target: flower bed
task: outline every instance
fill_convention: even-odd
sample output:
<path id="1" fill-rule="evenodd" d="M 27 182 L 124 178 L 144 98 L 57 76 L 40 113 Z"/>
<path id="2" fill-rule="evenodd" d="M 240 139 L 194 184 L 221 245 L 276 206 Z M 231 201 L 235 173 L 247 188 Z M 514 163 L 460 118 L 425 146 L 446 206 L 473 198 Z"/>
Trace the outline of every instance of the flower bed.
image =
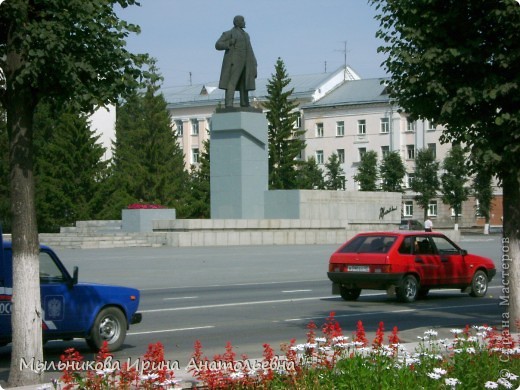
<path id="1" fill-rule="evenodd" d="M 353 389 L 394 389 L 398 388 L 415 389 L 498 389 L 515 388 L 519 387 L 520 361 L 520 350 L 515 339 L 506 331 L 500 333 L 486 326 L 452 330 L 453 338 L 440 340 L 435 330 L 429 330 L 419 337 L 419 342 L 414 351 L 408 351 L 400 342 L 398 330 L 395 326 L 385 342 L 384 323 L 380 323 L 374 339 L 371 343 L 367 340 L 363 324 L 359 321 L 351 339 L 346 337 L 332 312 L 322 327 L 319 337 L 317 327 L 312 321 L 308 326 L 306 342 L 298 345 L 294 339 L 281 347 L 282 355 L 277 355 L 270 345 L 264 343 L 262 360 L 250 362 L 245 355 L 237 359 L 232 344 L 228 343 L 223 354 L 211 358 L 204 356 L 201 342 L 196 341 L 189 369 L 190 373 L 207 389 L 285 389 L 290 388 L 307 389 L 330 388 Z M 143 359 L 145 369 L 138 370 L 124 365 L 118 370 L 102 369 L 79 372 L 74 364 L 82 361 L 82 357 L 72 349 L 67 350 L 61 361 L 69 367 L 54 387 L 65 389 L 127 389 L 180 388 L 174 373 L 165 361 L 163 345 L 151 344 Z M 111 359 L 105 345 L 96 358 L 101 368 L 109 366 L 105 363 Z"/>

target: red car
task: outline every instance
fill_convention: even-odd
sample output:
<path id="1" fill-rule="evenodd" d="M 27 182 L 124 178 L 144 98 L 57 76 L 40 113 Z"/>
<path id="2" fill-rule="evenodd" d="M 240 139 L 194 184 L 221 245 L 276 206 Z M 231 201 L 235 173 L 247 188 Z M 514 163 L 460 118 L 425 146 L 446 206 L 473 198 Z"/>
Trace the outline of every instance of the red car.
<path id="1" fill-rule="evenodd" d="M 330 258 L 328 276 L 333 284 L 333 294 L 340 294 L 344 300 L 356 300 L 363 289 L 387 290 L 390 294 L 394 293 L 401 302 L 413 302 L 419 297 L 425 297 L 431 288 L 458 288 L 474 297 L 482 297 L 487 293 L 488 284 L 496 274 L 496 267 L 491 259 L 467 253 L 444 235 L 436 232 L 401 232 L 375 232 L 358 234 L 339 248 Z"/>

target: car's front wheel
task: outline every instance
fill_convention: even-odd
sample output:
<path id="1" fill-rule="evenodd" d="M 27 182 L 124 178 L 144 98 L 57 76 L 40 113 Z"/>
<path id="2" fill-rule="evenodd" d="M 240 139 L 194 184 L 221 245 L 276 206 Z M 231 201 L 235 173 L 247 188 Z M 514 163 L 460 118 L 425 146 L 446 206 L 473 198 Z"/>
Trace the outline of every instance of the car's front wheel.
<path id="1" fill-rule="evenodd" d="M 341 286 L 340 289 L 340 294 L 343 299 L 347 301 L 352 301 L 356 300 L 360 296 L 361 290 L 360 288 L 348 288 Z"/>
<path id="2" fill-rule="evenodd" d="M 483 297 L 487 293 L 488 283 L 488 279 L 486 273 L 481 270 L 477 270 L 474 275 L 471 284 L 470 296 L 475 297 Z"/>
<path id="3" fill-rule="evenodd" d="M 127 325 L 127 321 L 125 316 L 121 310 L 115 307 L 107 307 L 99 312 L 97 316 L 89 336 L 86 340 L 89 347 L 94 351 L 98 351 L 102 346 L 105 340 L 108 344 L 109 351 L 114 351 L 120 348 L 123 343 L 126 336 Z"/>
<path id="4" fill-rule="evenodd" d="M 399 286 L 396 290 L 396 294 L 399 301 L 403 302 L 408 303 L 414 302 L 417 298 L 419 291 L 419 285 L 418 281 L 416 277 L 412 275 L 407 275 L 403 277 L 403 278 Z"/>

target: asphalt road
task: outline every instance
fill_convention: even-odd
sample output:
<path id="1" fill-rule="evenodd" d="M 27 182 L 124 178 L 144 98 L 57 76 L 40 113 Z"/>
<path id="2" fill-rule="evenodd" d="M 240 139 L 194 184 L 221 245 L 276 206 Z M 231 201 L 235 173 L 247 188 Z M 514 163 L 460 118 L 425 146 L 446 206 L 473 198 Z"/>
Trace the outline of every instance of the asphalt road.
<path id="1" fill-rule="evenodd" d="M 80 280 L 134 286 L 141 290 L 140 310 L 143 314 L 143 322 L 131 327 L 122 350 L 115 353 L 115 358 L 124 361 L 129 358 L 135 359 L 145 352 L 149 343 L 162 342 L 165 348 L 166 357 L 183 369 L 189 361 L 196 340 L 200 340 L 205 354 L 210 357 L 217 353 L 224 353 L 226 342 L 231 342 L 238 356 L 261 357 L 264 343 L 268 343 L 278 352 L 281 343 L 288 343 L 293 337 L 300 343 L 305 342 L 307 324 L 312 320 L 321 327 L 329 313 L 334 312 L 346 336 L 355 332 L 357 320 L 362 320 L 370 338 L 382 320 L 388 333 L 395 325 L 399 328 L 402 342 L 412 342 L 427 329 L 434 328 L 449 336 L 449 329 L 469 325 L 499 325 L 503 307 L 499 306 L 500 274 L 492 281 L 487 297 L 480 299 L 472 298 L 455 290 L 433 290 L 427 298 L 411 304 L 402 304 L 380 291 L 364 291 L 356 302 L 347 302 L 331 294 L 331 285 L 326 276 L 328 259 L 336 245 L 305 246 L 179 248 L 140 248 L 73 250 L 59 250 L 58 254 L 68 268 L 78 264 Z M 468 236 L 460 243 L 465 249 L 494 259 L 499 271 L 501 251 L 498 236 Z M 89 360 L 94 358 L 82 340 L 69 342 L 48 342 L 44 350 L 46 360 L 58 360 L 64 349 L 73 345 Z M 9 364 L 10 346 L 0 349 L 0 380 L 6 380 Z"/>

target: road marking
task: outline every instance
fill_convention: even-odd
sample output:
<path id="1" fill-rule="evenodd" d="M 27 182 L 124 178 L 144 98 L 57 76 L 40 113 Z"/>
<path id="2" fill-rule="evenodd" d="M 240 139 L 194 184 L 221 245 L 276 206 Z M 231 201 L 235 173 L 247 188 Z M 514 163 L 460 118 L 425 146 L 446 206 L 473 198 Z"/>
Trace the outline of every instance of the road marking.
<path id="1" fill-rule="evenodd" d="M 298 298 L 291 299 L 273 300 L 260 301 L 244 302 L 232 303 L 209 305 L 193 306 L 173 308 L 154 309 L 146 310 L 140 310 L 139 312 L 143 313 L 166 312 L 171 311 L 194 310 L 203 309 L 218 308 L 227 307 L 242 306 L 263 304 L 284 303 L 289 303 L 302 301 L 313 300 L 319 300 L 324 299 L 337 298 L 334 296 L 326 296 L 322 297 L 318 297 Z"/>
<path id="2" fill-rule="evenodd" d="M 358 316 L 377 315 L 388 314 L 406 312 L 432 311 L 436 310 L 451 309 L 457 308 L 480 307 L 485 306 L 496 305 L 496 303 L 491 303 L 487 304 L 465 305 L 452 306 L 432 307 L 407 309 L 403 310 L 404 309 L 389 311 L 363 312 L 350 314 L 336 315 L 333 317 L 337 318 L 354 317 Z M 323 316 L 313 317 L 296 318 L 281 320 L 285 322 L 306 321 L 327 318 Z"/>
<path id="3" fill-rule="evenodd" d="M 290 290 L 280 291 L 283 293 L 289 293 L 306 292 L 310 292 L 313 290 L 309 289 L 302 289 L 300 290 Z"/>
<path id="4" fill-rule="evenodd" d="M 163 300 L 176 300 L 191 299 L 195 299 L 199 297 L 197 296 L 188 296 L 186 297 L 177 297 L 163 298 Z"/>
<path id="5" fill-rule="evenodd" d="M 178 289 L 197 288 L 220 287 L 237 287 L 244 286 L 269 285 L 280 284 L 295 283 L 318 282 L 330 282 L 325 278 L 323 279 L 301 280 L 284 281 L 262 282 L 237 283 L 233 284 L 219 284 L 198 286 L 194 285 L 181 286 L 167 287 L 154 288 L 150 288 L 138 289 L 141 291 L 146 291 L 169 290 Z"/>
<path id="6" fill-rule="evenodd" d="M 215 328 L 215 326 L 202 326 L 200 327 L 181 328 L 173 329 L 159 330 L 151 331 L 135 332 L 127 333 L 127 335 L 136 335 L 153 334 L 157 333 L 176 332 L 182 331 L 197 330 Z"/>

